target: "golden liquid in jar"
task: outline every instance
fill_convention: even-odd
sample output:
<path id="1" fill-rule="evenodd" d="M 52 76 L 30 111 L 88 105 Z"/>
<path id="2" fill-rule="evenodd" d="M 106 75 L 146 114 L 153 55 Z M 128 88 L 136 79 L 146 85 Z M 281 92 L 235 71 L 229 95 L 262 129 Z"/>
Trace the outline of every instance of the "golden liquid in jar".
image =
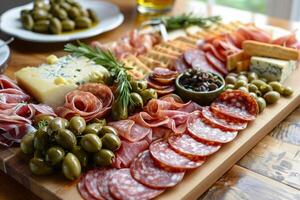
<path id="1" fill-rule="evenodd" d="M 171 9 L 175 1 L 176 0 L 137 0 L 138 8 L 140 10 L 139 8 L 145 9 L 146 11 L 149 10 L 150 12 L 153 11 L 166 11 Z"/>

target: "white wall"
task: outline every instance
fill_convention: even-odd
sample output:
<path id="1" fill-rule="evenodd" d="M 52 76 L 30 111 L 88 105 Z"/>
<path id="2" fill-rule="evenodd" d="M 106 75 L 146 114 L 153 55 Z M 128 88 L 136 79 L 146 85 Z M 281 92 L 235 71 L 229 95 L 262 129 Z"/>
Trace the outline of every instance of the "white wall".
<path id="1" fill-rule="evenodd" d="M 31 2 L 31 0 L 0 0 L 0 14 L 11 8 L 15 7 L 16 6 L 23 5 L 27 3 Z"/>

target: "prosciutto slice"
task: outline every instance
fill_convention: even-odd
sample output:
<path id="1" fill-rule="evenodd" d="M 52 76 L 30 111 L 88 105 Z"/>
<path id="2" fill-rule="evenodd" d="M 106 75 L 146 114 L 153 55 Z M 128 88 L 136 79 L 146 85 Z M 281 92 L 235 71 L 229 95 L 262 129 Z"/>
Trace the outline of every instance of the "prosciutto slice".
<path id="1" fill-rule="evenodd" d="M 151 128 L 141 126 L 139 124 L 132 120 L 119 120 L 121 121 L 111 122 L 108 124 L 113 127 L 117 130 L 119 135 L 125 139 L 131 142 L 135 142 L 140 140 L 146 137 L 152 131 Z"/>

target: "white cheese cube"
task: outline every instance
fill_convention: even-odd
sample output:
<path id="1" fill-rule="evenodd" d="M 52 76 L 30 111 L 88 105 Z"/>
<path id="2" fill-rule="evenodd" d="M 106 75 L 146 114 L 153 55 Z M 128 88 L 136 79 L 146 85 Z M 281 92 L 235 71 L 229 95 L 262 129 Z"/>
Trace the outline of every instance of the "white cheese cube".
<path id="1" fill-rule="evenodd" d="M 110 73 L 104 67 L 100 65 L 96 65 L 95 63 L 84 57 L 79 58 L 70 56 L 66 56 L 58 59 L 58 61 L 52 64 L 43 64 L 38 67 L 27 67 L 22 69 L 15 73 L 18 84 L 27 91 L 38 101 L 45 104 L 55 107 L 59 106 L 63 104 L 65 100 L 65 95 L 69 92 L 75 89 L 80 85 L 84 83 L 92 81 L 92 77 L 95 77 L 94 74 L 98 74 L 99 76 L 108 77 Z"/>
<path id="2" fill-rule="evenodd" d="M 250 67 L 250 71 L 257 73 L 258 76 L 267 79 L 267 81 L 275 81 L 284 82 L 292 72 L 296 69 L 297 65 L 297 62 L 293 60 L 289 61 L 282 60 L 270 58 L 252 56 L 254 57 L 251 57 Z"/>

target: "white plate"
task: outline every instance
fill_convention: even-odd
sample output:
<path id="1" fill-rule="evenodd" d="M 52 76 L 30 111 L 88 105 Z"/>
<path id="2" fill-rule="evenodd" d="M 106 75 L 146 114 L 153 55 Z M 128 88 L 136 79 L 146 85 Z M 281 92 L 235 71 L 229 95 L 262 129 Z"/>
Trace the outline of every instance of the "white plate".
<path id="1" fill-rule="evenodd" d="M 86 38 L 97 35 L 104 32 L 111 30 L 119 26 L 123 22 L 124 18 L 118 7 L 110 3 L 97 0 L 76 0 L 85 8 L 91 8 L 95 11 L 97 15 L 100 20 L 100 23 L 93 27 L 89 29 L 71 33 L 64 33 L 60 35 L 42 34 L 33 32 L 23 29 L 20 19 L 20 11 L 24 9 L 33 9 L 33 3 L 11 9 L 2 14 L 0 18 L 0 30 L 6 33 L 14 36 L 21 39 L 29 41 L 48 43 L 49 42 L 63 42 L 73 40 Z"/>
<path id="2" fill-rule="evenodd" d="M 5 70 L 7 66 L 7 62 L 10 56 L 10 50 L 8 46 L 7 45 L 3 45 L 5 46 L 0 47 L 0 74 L 4 73 Z M 5 42 L 2 40 L 0 40 L 0 45 L 1 45 Z"/>

